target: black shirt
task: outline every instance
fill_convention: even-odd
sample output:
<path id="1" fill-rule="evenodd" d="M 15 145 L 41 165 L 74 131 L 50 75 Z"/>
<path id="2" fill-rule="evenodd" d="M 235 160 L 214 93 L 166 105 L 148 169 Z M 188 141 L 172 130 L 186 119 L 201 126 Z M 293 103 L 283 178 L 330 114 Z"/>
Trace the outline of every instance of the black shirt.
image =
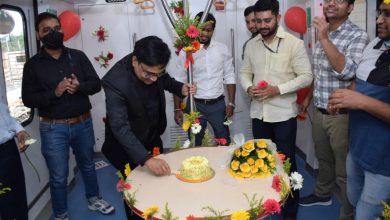
<path id="1" fill-rule="evenodd" d="M 90 61 L 85 54 L 81 51 L 64 47 L 61 55 L 58 60 L 50 56 L 42 47 L 39 53 L 35 55 L 25 64 L 23 73 L 22 88 L 22 98 L 25 105 L 31 108 L 38 108 L 39 115 L 51 118 L 55 118 L 59 119 L 77 116 L 92 109 L 88 96 L 96 93 L 101 90 L 100 80 Z M 78 91 L 74 94 L 70 94 L 65 91 L 61 97 L 55 97 L 55 90 L 58 84 L 66 77 L 71 77 L 72 73 L 76 75 L 80 84 Z"/>

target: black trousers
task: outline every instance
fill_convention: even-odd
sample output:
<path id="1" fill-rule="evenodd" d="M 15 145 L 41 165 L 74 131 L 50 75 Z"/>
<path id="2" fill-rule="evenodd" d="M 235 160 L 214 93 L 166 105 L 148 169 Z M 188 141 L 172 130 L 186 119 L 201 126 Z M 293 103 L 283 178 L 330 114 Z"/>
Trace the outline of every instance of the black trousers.
<path id="1" fill-rule="evenodd" d="M 298 171 L 297 170 L 295 155 L 296 140 L 297 122 L 296 118 L 292 118 L 286 121 L 270 123 L 257 119 L 253 119 L 252 122 L 253 135 L 255 139 L 270 139 L 276 144 L 278 152 L 282 153 L 286 155 L 286 157 L 290 158 L 291 166 L 290 172 Z M 283 209 L 283 213 L 284 217 L 295 217 L 297 213 L 299 198 L 299 191 L 295 190 L 293 193 L 293 197 L 289 196 L 285 204 Z"/>
<path id="2" fill-rule="evenodd" d="M 28 220 L 28 212 L 25 182 L 24 174 L 19 152 L 15 142 L 13 138 L 5 143 L 0 145 L 0 182 L 3 184 L 2 187 L 7 187 L 11 188 L 11 191 L 8 191 L 4 194 L 0 195 L 0 215 L 2 220 Z"/>

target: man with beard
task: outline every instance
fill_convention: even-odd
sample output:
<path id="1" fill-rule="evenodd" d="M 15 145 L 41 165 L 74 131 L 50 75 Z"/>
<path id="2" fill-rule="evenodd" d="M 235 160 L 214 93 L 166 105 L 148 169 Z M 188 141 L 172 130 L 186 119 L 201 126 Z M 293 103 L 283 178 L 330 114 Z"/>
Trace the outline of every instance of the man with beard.
<path id="1" fill-rule="evenodd" d="M 323 12 L 326 17 L 314 17 L 313 21 L 313 25 L 318 31 L 318 41 L 315 47 L 313 57 L 313 63 L 315 79 L 311 88 L 312 92 L 306 97 L 301 107 L 301 113 L 304 113 L 314 95 L 314 102 L 313 123 L 312 130 L 316 156 L 319 164 L 315 188 L 313 194 L 307 196 L 300 199 L 300 206 L 325 205 L 332 205 L 331 196 L 333 192 L 341 202 L 340 219 L 353 219 L 353 211 L 346 194 L 346 159 L 348 151 L 348 116 L 347 112 L 342 110 L 336 115 L 329 115 L 327 108 L 329 95 L 336 89 L 345 88 L 349 87 L 355 77 L 356 70 L 364 49 L 368 42 L 368 35 L 362 30 L 347 18 L 352 11 L 354 6 L 354 0 L 324 0 L 323 7 Z"/>
<path id="2" fill-rule="evenodd" d="M 276 0 L 259 0 L 255 5 L 256 26 L 259 33 L 255 38 L 248 42 L 243 63 L 240 72 L 241 85 L 252 99 L 251 103 L 250 116 L 252 119 L 252 125 L 253 135 L 255 139 L 265 138 L 270 139 L 276 143 L 278 151 L 284 154 L 290 159 L 291 165 L 291 172 L 296 171 L 295 148 L 297 124 L 296 117 L 298 113 L 296 102 L 296 91 L 309 85 L 312 81 L 312 76 L 310 64 L 303 41 L 284 31 L 284 29 L 278 25 L 282 16 L 279 13 L 279 2 Z M 293 197 L 289 197 L 283 211 L 284 219 L 296 219 L 299 195 L 297 191 L 293 191 Z"/>
<path id="3" fill-rule="evenodd" d="M 236 89 L 235 80 L 235 74 L 233 64 L 233 60 L 227 46 L 219 42 L 211 40 L 216 26 L 216 21 L 213 15 L 209 13 L 206 18 L 204 26 L 200 37 L 200 41 L 204 46 L 193 55 L 195 62 L 193 66 L 193 79 L 197 84 L 197 92 L 194 97 L 196 109 L 201 114 L 200 119 L 201 131 L 195 135 L 195 146 L 201 146 L 207 124 L 208 121 L 213 128 L 215 138 L 225 138 L 227 146 L 230 142 L 230 135 L 228 126 L 224 124 L 225 119 L 232 116 L 235 108 L 235 93 Z M 176 69 L 175 78 L 182 82 L 186 81 L 186 69 L 184 68 L 185 58 L 185 54 L 182 52 Z M 175 122 L 180 125 L 183 121 L 183 113 L 180 107 L 181 99 L 175 96 L 174 101 Z M 224 89 L 224 84 L 227 86 L 228 104 L 225 104 Z M 203 13 L 202 11 L 195 16 L 199 19 L 202 17 Z"/>
<path id="4" fill-rule="evenodd" d="M 356 83 L 355 90 L 339 89 L 333 92 L 329 98 L 328 107 L 331 112 L 335 113 L 339 112 L 343 109 L 350 109 L 349 114 L 349 153 L 347 159 L 347 189 L 348 199 L 356 209 L 355 220 L 378 219 L 382 217 L 383 208 L 382 201 L 390 202 L 390 153 L 389 149 L 390 143 L 390 61 L 390 4 L 381 1 L 377 1 L 380 6 L 377 17 L 378 37 L 369 44 L 364 51 L 362 59 L 356 71 Z"/>
<path id="5" fill-rule="evenodd" d="M 244 52 L 247 44 L 249 40 L 253 39 L 258 33 L 256 26 L 256 21 L 254 11 L 254 6 L 249 6 L 244 10 L 244 14 L 245 18 L 246 26 L 249 32 L 251 32 L 251 37 L 244 43 L 243 48 L 242 55 L 242 59 L 244 59 Z"/>
<path id="6" fill-rule="evenodd" d="M 84 181 L 86 195 L 89 209 L 106 214 L 112 213 L 115 209 L 100 197 L 93 157 L 95 140 L 90 110 L 91 106 L 88 96 L 99 92 L 101 88 L 100 80 L 87 57 L 82 51 L 68 48 L 63 46 L 63 34 L 58 17 L 49 13 L 40 13 L 37 18 L 35 24 L 36 36 L 43 44 L 38 54 L 32 57 L 24 66 L 22 86 L 22 98 L 25 105 L 31 108 L 37 108 L 40 119 L 41 150 L 49 170 L 51 199 L 55 219 L 68 219 L 67 206 L 67 186 L 69 151 L 71 146 Z"/>

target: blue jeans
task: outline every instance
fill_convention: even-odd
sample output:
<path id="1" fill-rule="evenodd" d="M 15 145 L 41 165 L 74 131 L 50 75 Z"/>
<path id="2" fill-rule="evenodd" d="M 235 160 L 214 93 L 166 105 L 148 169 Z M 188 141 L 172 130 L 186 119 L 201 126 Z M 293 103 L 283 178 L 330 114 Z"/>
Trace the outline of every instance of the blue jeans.
<path id="1" fill-rule="evenodd" d="M 50 189 L 51 193 L 53 210 L 55 215 L 59 215 L 67 212 L 67 187 L 69 152 L 69 147 L 72 147 L 76 159 L 77 165 L 81 172 L 84 182 L 86 197 L 89 198 L 99 195 L 99 191 L 96 173 L 93 160 L 93 147 L 95 143 L 93 130 L 92 119 L 90 118 L 77 124 L 59 124 L 43 122 L 40 122 L 40 130 L 42 145 L 42 152 L 49 170 L 50 180 Z"/>
<path id="2" fill-rule="evenodd" d="M 348 198 L 353 206 L 356 208 L 355 212 L 355 220 L 359 220 L 376 219 L 382 216 L 383 206 L 381 202 L 383 201 L 388 202 L 390 201 L 390 177 L 372 173 L 365 170 L 356 163 L 350 153 L 348 154 L 347 161 L 347 192 Z"/>

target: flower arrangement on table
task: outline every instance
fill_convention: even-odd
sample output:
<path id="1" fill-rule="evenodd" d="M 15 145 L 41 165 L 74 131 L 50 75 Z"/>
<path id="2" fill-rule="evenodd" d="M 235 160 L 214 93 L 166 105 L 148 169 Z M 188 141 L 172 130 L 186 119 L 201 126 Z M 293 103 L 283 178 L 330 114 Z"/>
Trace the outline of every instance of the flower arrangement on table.
<path id="1" fill-rule="evenodd" d="M 98 42 L 104 42 L 109 37 L 109 33 L 108 30 L 101 25 L 100 25 L 98 29 L 99 30 L 94 31 L 93 34 L 95 36 L 98 38 Z"/>
<path id="2" fill-rule="evenodd" d="M 102 51 L 101 54 L 98 56 L 93 58 L 100 64 L 100 68 L 101 67 L 107 68 L 109 65 L 109 61 L 113 59 L 113 53 L 109 52 L 108 51 L 106 55 L 104 55 Z"/>

